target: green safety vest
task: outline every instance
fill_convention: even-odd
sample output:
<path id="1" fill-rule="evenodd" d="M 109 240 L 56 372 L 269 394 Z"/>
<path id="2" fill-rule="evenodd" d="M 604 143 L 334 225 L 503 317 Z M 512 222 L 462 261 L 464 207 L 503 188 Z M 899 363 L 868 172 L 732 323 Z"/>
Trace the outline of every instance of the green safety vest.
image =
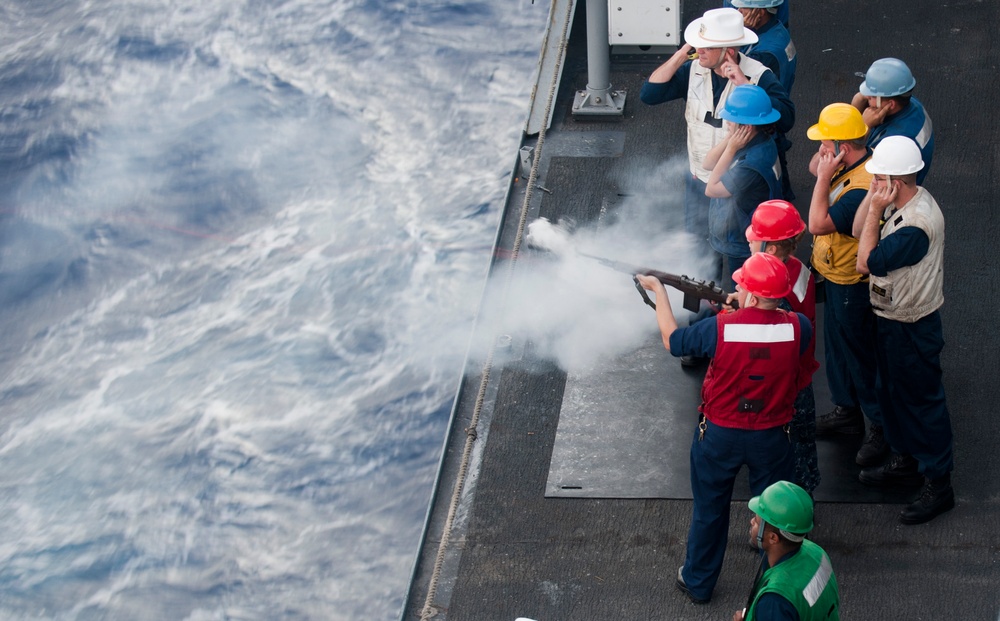
<path id="1" fill-rule="evenodd" d="M 754 611 L 759 598 L 766 593 L 776 593 L 790 602 L 798 612 L 801 621 L 839 621 L 839 593 L 835 576 L 828 556 L 819 546 L 808 540 L 804 540 L 799 552 L 764 572 L 758 582 L 752 603 L 745 618 L 749 621 L 755 619 Z"/>

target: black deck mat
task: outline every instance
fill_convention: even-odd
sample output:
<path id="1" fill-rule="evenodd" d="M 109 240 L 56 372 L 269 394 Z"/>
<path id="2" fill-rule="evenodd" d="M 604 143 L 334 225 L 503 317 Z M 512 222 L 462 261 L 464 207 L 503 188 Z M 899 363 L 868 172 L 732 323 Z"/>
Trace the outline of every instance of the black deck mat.
<path id="1" fill-rule="evenodd" d="M 587 372 L 571 373 L 567 378 L 545 494 L 549 497 L 608 498 L 658 498 L 691 499 L 689 451 L 698 416 L 697 409 L 704 370 L 686 370 L 665 350 L 658 336 L 648 345 Z M 814 493 L 818 500 L 833 502 L 905 502 L 912 496 L 912 491 L 875 489 L 862 485 L 857 479 L 858 468 L 854 463 L 854 457 L 863 437 L 854 436 L 841 439 L 816 441 L 822 482 Z M 824 372 L 821 367 L 813 377 L 818 415 L 831 408 Z M 750 496 L 745 467 L 734 490 L 734 499 L 745 500 Z M 822 361 L 822 341 L 817 356 Z"/>

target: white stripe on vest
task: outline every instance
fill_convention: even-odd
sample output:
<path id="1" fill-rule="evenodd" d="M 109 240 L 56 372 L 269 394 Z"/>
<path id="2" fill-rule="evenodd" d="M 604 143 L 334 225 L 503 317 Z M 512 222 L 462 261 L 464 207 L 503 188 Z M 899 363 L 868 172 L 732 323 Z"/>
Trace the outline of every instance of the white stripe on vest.
<path id="1" fill-rule="evenodd" d="M 803 595 L 811 608 L 818 600 L 826 586 L 832 574 L 832 566 L 828 557 L 824 554 L 820 566 L 810 581 L 803 590 Z"/>
<path id="2" fill-rule="evenodd" d="M 723 337 L 726 342 L 769 343 L 789 342 L 794 340 L 794 325 L 787 323 L 780 324 L 725 324 Z"/>
<path id="3" fill-rule="evenodd" d="M 797 280 L 793 287 L 793 293 L 800 303 L 804 302 L 806 296 L 808 292 L 809 279 L 811 274 L 806 266 L 803 265 L 800 269 Z"/>

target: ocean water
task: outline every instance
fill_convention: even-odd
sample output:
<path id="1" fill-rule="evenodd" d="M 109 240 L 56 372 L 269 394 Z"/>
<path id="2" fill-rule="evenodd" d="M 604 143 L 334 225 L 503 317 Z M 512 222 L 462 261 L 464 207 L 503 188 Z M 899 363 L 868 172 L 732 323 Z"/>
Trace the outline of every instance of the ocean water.
<path id="1" fill-rule="evenodd" d="M 547 2 L 468 0 L 0 0 L 0 529 L 0 619 L 117 620 L 396 619 L 406 587 L 489 259 L 489 251 L 527 106 Z"/>

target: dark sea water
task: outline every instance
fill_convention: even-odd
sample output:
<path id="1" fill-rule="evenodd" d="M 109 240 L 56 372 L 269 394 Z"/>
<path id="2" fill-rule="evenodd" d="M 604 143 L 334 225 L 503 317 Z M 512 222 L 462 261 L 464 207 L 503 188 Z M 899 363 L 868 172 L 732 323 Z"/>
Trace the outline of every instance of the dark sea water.
<path id="1" fill-rule="evenodd" d="M 0 619 L 116 620 L 395 619 L 402 603 L 489 259 L 489 250 L 525 116 L 547 2 L 468 0 L 0 0 L 0 531 Z"/>

